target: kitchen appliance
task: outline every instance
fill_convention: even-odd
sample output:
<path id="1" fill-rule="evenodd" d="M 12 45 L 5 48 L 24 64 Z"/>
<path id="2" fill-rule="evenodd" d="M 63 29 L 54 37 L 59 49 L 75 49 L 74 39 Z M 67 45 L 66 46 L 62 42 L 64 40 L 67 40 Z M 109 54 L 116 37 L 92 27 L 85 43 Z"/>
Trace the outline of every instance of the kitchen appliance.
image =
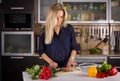
<path id="1" fill-rule="evenodd" d="M 4 16 L 4 27 L 3 25 L 4 28 L 2 29 L 7 30 L 32 30 L 33 26 L 32 21 L 33 23 L 32 19 L 33 21 L 32 16 L 32 14 L 30 13 L 5 13 Z"/>
<path id="2" fill-rule="evenodd" d="M 16 55 L 14 56 L 25 55 L 23 56 L 28 55 L 26 56 L 30 55 L 33 55 L 34 53 L 34 32 L 32 31 L 5 31 L 1 33 L 2 37 L 1 35 L 2 39 L 2 43 L 1 41 L 2 47 L 2 55 L 8 55 L 6 56 Z"/>

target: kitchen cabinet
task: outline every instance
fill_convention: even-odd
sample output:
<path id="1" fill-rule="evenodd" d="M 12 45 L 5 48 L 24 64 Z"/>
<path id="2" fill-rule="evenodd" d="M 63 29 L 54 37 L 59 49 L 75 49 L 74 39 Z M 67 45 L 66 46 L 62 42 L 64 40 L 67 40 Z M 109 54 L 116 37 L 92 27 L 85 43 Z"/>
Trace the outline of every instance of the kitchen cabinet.
<path id="1" fill-rule="evenodd" d="M 109 8 L 111 13 L 110 14 L 109 18 L 110 16 L 110 23 L 120 23 L 120 9 L 119 11 L 120 7 L 120 0 L 109 0 L 111 1 L 110 4 L 110 8 Z"/>
<path id="2" fill-rule="evenodd" d="M 2 9 L 0 5 L 0 43 L 1 41 L 1 37 L 2 25 L 2 21 L 3 20 L 2 16 L 3 18 Z M 0 55 L 1 53 L 1 49 L 0 50 Z M 1 44 L 0 47 L 1 48 Z"/>
<path id="3" fill-rule="evenodd" d="M 2 69 L 1 67 L 2 71 L 1 70 L 2 78 L 1 76 L 2 80 L 3 81 L 23 81 L 22 78 L 22 72 L 25 71 L 26 68 L 30 68 L 34 65 L 38 64 L 41 65 L 45 65 L 45 61 L 44 61 L 38 56 L 2 56 L 2 63 L 1 61 Z"/>
<path id="4" fill-rule="evenodd" d="M 45 23 L 46 15 L 47 17 L 47 12 L 50 6 L 51 5 L 56 2 L 58 1 L 56 0 L 38 0 L 38 23 Z"/>
<path id="5" fill-rule="evenodd" d="M 1 6 L 2 4 L 2 9 L 3 7 L 4 12 L 8 13 L 9 12 L 13 13 L 14 12 L 33 12 L 34 10 L 34 0 L 19 0 L 21 1 L 15 0 L 3 0 Z"/>
<path id="6" fill-rule="evenodd" d="M 1 63 L 2 67 L 2 74 L 1 72 L 2 76 L 2 81 L 22 81 L 22 71 L 25 71 L 26 67 L 32 67 L 33 65 L 33 57 L 31 56 L 2 56 L 2 65 Z"/>
<path id="7" fill-rule="evenodd" d="M 120 56 L 108 56 L 107 58 L 107 62 L 113 66 L 116 66 L 119 71 L 120 71 L 120 62 L 119 64 L 120 60 Z"/>
<path id="8" fill-rule="evenodd" d="M 43 0 L 38 0 L 38 23 L 42 23 L 43 20 L 44 22 L 47 14 L 48 9 L 52 3 L 57 2 L 59 2 L 63 4 L 66 9 L 68 13 L 68 22 L 71 23 L 86 23 L 84 22 L 89 23 L 87 22 L 91 23 L 95 22 L 100 23 L 98 22 L 103 23 L 107 23 L 108 21 L 108 1 L 110 0 L 96 0 L 98 1 L 94 0 L 73 0 L 75 1 L 71 0 L 58 0 L 50 1 L 52 0 L 47 0 L 41 1 Z"/>
<path id="9" fill-rule="evenodd" d="M 14 30 L 15 26 L 19 27 L 22 28 L 26 28 L 27 26 L 28 29 L 27 30 L 29 29 L 28 27 L 29 24 L 30 29 L 31 31 L 33 27 L 34 22 L 33 24 L 34 18 L 34 0 L 20 0 L 22 1 L 14 0 L 3 0 L 1 4 L 0 4 L 2 11 L 3 9 L 2 14 L 2 18 L 3 18 L 1 23 L 2 23 L 3 26 L 1 28 L 3 29 L 1 30 Z M 29 16 L 29 21 L 28 19 L 28 15 L 27 16 L 27 20 L 26 17 L 26 15 L 24 14 L 28 14 L 29 14 L 30 18 Z M 11 26 L 12 24 L 12 28 L 9 29 L 8 26 L 5 25 L 9 25 L 10 28 L 10 24 Z M 7 17 L 5 18 L 6 15 L 9 15 L 9 17 Z M 7 18 L 7 22 L 4 20 Z M 17 26 L 18 24 L 19 23 L 19 26 L 18 26 Z M 11 14 L 13 16 L 10 16 Z M 11 22 L 9 22 L 10 19 Z M 13 26 L 14 23 L 14 28 Z M 23 27 L 23 25 L 24 26 L 26 27 Z M 19 17 L 20 16 L 22 17 Z M 22 27 L 21 27 L 20 26 L 22 26 Z M 6 29 L 4 28 L 7 28 Z"/>
<path id="10" fill-rule="evenodd" d="M 75 1 L 71 0 L 60 0 L 60 1 L 64 6 L 66 9 L 68 13 L 68 21 L 70 21 L 70 23 L 89 23 L 87 22 L 91 23 L 95 22 L 100 23 L 98 22 L 103 23 L 109 22 L 108 21 L 108 0 L 73 0 Z"/>
<path id="11" fill-rule="evenodd" d="M 45 65 L 46 63 L 42 58 L 38 56 L 34 56 L 33 58 L 35 59 L 33 61 L 35 66 L 37 64 L 40 65 Z"/>
<path id="12" fill-rule="evenodd" d="M 38 23 L 45 23 L 45 19 L 47 14 L 48 9 L 50 6 L 52 4 L 56 2 L 59 2 L 63 4 L 66 9 L 68 13 L 68 23 L 120 23 L 120 0 L 56 0 L 50 1 L 52 0 L 47 0 L 41 1 L 43 0 L 38 0 Z"/>

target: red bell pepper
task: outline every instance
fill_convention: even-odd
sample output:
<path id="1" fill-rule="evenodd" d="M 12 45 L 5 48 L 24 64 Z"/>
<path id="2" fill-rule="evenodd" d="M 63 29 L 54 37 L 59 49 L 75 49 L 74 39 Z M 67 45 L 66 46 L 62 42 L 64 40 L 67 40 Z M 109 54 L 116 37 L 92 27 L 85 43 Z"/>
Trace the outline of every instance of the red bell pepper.
<path id="1" fill-rule="evenodd" d="M 108 73 L 110 76 L 116 75 L 118 72 L 117 68 L 114 66 L 112 66 Z"/>

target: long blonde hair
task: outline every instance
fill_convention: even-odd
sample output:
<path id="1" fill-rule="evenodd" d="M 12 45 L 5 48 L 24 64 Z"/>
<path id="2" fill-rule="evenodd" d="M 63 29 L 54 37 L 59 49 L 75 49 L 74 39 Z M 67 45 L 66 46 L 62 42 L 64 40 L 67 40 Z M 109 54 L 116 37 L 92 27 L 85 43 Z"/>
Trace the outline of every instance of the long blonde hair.
<path id="1" fill-rule="evenodd" d="M 50 8 L 48 12 L 47 18 L 46 21 L 45 34 L 45 44 L 50 44 L 53 38 L 54 30 L 55 26 L 56 28 L 57 22 L 57 12 L 61 10 L 63 10 L 64 14 L 64 18 L 62 23 L 61 26 L 63 25 L 63 27 L 66 27 L 67 16 L 67 12 L 66 11 L 61 3 L 54 3 Z"/>

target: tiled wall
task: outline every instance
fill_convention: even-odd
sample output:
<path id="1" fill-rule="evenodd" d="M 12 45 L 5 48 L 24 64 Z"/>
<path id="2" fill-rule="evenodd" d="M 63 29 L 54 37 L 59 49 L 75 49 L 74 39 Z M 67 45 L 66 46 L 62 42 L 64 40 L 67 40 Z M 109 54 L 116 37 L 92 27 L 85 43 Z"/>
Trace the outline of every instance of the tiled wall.
<path id="1" fill-rule="evenodd" d="M 106 35 L 109 35 L 109 25 L 107 24 L 72 24 L 74 28 L 75 33 L 77 42 L 80 48 L 79 54 L 89 54 L 89 51 L 87 51 L 91 48 L 94 48 L 95 47 L 104 39 Z M 46 27 L 42 24 L 35 24 L 34 29 L 35 36 L 39 35 L 41 28 Z M 107 46 L 106 44 L 107 48 L 109 48 L 108 45 Z"/>

